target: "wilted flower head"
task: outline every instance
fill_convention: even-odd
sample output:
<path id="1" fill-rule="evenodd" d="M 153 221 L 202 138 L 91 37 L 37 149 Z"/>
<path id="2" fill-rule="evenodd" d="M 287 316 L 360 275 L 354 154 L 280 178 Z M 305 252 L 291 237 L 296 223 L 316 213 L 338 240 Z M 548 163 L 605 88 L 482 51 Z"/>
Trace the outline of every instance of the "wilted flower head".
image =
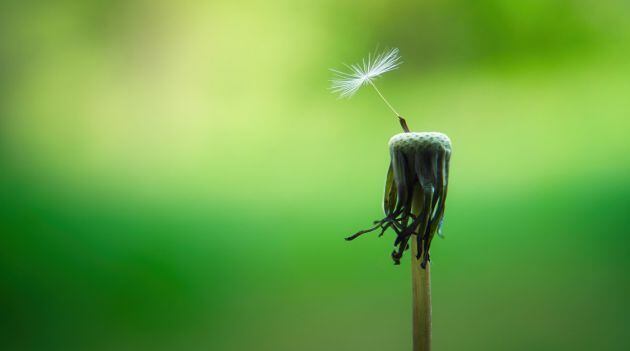
<path id="1" fill-rule="evenodd" d="M 436 132 L 427 132 L 421 133 L 410 132 L 394 135 L 389 142 L 391 161 L 387 175 L 383 206 L 385 218 L 376 221 L 374 227 L 359 232 L 345 239 L 352 240 L 361 235 L 381 228 L 380 237 L 390 227 L 396 234 L 394 245 L 396 249 L 391 253 L 395 264 L 399 264 L 404 251 L 408 248 L 411 235 L 418 235 L 417 259 L 423 258 L 421 264 L 424 269 L 429 259 L 429 250 L 431 242 L 436 232 L 441 236 L 441 227 L 444 214 L 449 174 L 449 164 L 451 153 L 451 143 L 449 138 L 444 134 Z"/>

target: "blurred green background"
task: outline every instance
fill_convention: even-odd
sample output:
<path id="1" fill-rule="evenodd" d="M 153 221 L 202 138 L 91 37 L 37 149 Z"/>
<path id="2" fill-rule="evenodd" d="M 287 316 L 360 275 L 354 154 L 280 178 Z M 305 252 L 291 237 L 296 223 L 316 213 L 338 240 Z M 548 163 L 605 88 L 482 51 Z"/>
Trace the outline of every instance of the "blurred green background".
<path id="1" fill-rule="evenodd" d="M 387 141 L 400 127 L 372 90 L 361 90 L 353 100 L 339 100 L 328 92 L 329 68 L 356 61 L 377 47 L 399 47 L 405 64 L 379 81 L 379 86 L 415 130 L 445 131 L 453 141 L 452 175 L 444 230 L 447 237 L 433 244 L 434 350 L 630 350 L 630 139 L 630 4 L 626 1 L 499 0 L 393 1 L 119 1 L 2 1 L 0 13 L 0 350 L 409 350 L 411 344 L 409 263 L 393 267 L 390 257 L 392 234 L 377 240 L 374 235 L 349 243 L 341 239 L 380 217 L 382 189 L 388 161 Z"/>

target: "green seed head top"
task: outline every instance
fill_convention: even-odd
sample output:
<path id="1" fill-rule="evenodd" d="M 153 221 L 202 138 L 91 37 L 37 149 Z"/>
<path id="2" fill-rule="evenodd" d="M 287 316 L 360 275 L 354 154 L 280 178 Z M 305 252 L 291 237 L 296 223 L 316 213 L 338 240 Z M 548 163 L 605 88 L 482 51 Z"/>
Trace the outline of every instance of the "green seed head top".
<path id="1" fill-rule="evenodd" d="M 421 150 L 434 151 L 451 151 L 451 142 L 448 136 L 442 133 L 436 132 L 410 132 L 408 133 L 402 133 L 394 135 L 389 142 L 389 147 L 392 152 L 398 151 L 406 153 L 410 153 L 417 152 Z"/>

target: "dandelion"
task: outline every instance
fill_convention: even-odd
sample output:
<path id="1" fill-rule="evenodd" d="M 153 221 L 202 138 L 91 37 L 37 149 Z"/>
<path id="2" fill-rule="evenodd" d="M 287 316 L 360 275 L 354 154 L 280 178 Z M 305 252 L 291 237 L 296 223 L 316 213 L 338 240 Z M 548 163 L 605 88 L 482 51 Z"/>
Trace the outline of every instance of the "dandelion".
<path id="1" fill-rule="evenodd" d="M 380 229 L 379 237 L 390 229 L 395 233 L 394 248 L 391 257 L 396 265 L 400 264 L 404 252 L 410 248 L 412 253 L 412 285 L 413 351 L 427 351 L 431 349 L 431 319 L 430 248 L 435 234 L 441 236 L 449 178 L 450 161 L 452 149 L 450 139 L 444 134 L 437 132 L 411 132 L 405 120 L 393 107 L 375 85 L 374 80 L 383 74 L 398 68 L 401 64 L 398 49 L 392 49 L 377 55 L 370 55 L 359 64 L 346 65 L 350 72 L 332 71 L 336 74 L 330 89 L 341 97 L 351 97 L 363 86 L 371 85 L 391 111 L 397 116 L 404 132 L 393 136 L 389 141 L 390 163 L 386 178 L 383 207 L 385 217 L 374 222 L 372 227 L 358 232 L 345 239 L 351 241 L 360 236 Z"/>
<path id="2" fill-rule="evenodd" d="M 380 229 L 380 237 L 390 228 L 396 233 L 394 245 L 397 249 L 392 252 L 392 258 L 395 264 L 399 264 L 405 250 L 409 249 L 409 243 L 412 236 L 416 236 L 415 258 L 421 261 L 421 267 L 425 269 L 430 258 L 429 251 L 432 240 L 436 233 L 441 236 L 441 228 L 443 221 L 448 184 L 451 149 L 450 139 L 444 134 L 436 132 L 428 132 L 420 133 L 411 132 L 397 134 L 390 139 L 389 146 L 391 159 L 386 179 L 383 206 L 385 217 L 374 222 L 374 226 L 368 229 L 360 231 L 345 239 L 351 241 L 364 234 Z"/>

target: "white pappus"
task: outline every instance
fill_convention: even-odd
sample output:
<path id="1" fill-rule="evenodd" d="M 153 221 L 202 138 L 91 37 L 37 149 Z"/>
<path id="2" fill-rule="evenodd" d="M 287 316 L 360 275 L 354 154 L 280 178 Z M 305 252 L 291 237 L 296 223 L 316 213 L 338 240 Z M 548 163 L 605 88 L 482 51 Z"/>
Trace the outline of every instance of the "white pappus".
<path id="1" fill-rule="evenodd" d="M 349 72 L 345 72 L 334 69 L 330 70 L 336 74 L 331 81 L 331 91 L 343 98 L 351 98 L 362 86 L 371 85 L 396 116 L 401 117 L 375 85 L 374 80 L 383 74 L 396 69 L 403 63 L 400 60 L 399 49 L 393 48 L 380 53 L 370 54 L 359 63 L 345 66 L 349 69 Z"/>

